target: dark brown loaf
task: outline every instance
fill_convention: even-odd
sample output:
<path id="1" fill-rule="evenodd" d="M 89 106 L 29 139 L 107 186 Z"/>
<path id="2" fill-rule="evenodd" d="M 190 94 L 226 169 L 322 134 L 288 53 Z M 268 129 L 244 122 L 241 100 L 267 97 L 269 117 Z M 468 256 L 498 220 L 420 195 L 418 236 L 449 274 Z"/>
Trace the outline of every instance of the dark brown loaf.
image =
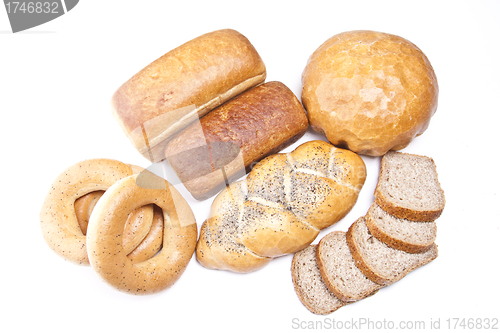
<path id="1" fill-rule="evenodd" d="M 202 35 L 172 50 L 145 67 L 121 86 L 112 97 L 112 112 L 125 133 L 139 152 L 153 163 L 164 159 L 163 151 L 166 143 L 171 136 L 216 107 L 240 93 L 264 81 L 266 76 L 266 68 L 258 53 L 246 37 L 234 30 L 224 29 Z"/>
<path id="2" fill-rule="evenodd" d="M 292 91 L 280 82 L 268 82 L 252 89 L 238 96 L 212 111 L 201 119 L 199 123 L 194 123 L 173 138 L 166 146 L 165 155 L 170 164 L 190 193 L 198 200 L 203 200 L 219 192 L 226 184 L 248 172 L 253 164 L 270 155 L 278 152 L 298 140 L 305 132 L 308 126 L 308 120 L 302 105 Z"/>

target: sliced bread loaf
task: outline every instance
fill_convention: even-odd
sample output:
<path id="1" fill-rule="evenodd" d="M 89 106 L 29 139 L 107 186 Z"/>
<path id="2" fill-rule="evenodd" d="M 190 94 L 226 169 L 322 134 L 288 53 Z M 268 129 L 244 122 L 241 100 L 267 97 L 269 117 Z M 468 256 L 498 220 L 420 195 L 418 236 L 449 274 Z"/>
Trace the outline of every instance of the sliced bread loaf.
<path id="1" fill-rule="evenodd" d="M 333 231 L 322 238 L 318 245 L 316 254 L 319 269 L 322 277 L 329 290 L 333 292 L 341 301 L 350 302 L 360 300 L 377 292 L 382 286 L 372 281 L 366 277 L 356 265 L 346 241 L 346 236 L 345 232 L 339 231 Z"/>
<path id="2" fill-rule="evenodd" d="M 327 287 L 320 274 L 316 259 L 316 253 L 317 245 L 310 245 L 304 249 L 295 253 L 291 266 L 291 271 L 292 279 L 297 296 L 306 308 L 310 311 L 315 314 L 325 315 L 333 312 L 346 304 L 336 297 Z"/>
<path id="3" fill-rule="evenodd" d="M 367 213 L 366 218 L 366 224 L 371 234 L 390 247 L 410 253 L 417 253 L 424 252 L 432 246 L 436 238 L 437 227 L 435 222 L 423 222 L 411 221 L 407 219 L 398 218 L 388 213 L 375 203 L 373 203 Z"/>
<path id="4" fill-rule="evenodd" d="M 438 254 L 437 245 L 433 244 L 427 251 L 420 253 L 413 254 L 403 251 L 391 248 L 372 235 L 366 225 L 365 217 L 361 217 L 352 224 L 346 234 L 346 238 L 349 248 L 358 268 L 371 280 L 376 283 L 383 285 L 388 285 L 400 280 L 410 272 L 419 267 L 428 263 L 436 258 Z"/>
<path id="5" fill-rule="evenodd" d="M 375 191 L 375 201 L 387 212 L 399 218 L 404 218 L 415 221 L 432 221 L 438 218 L 441 214 L 445 205 L 445 196 L 438 180 L 438 175 L 434 161 L 429 157 L 398 152 L 390 151 L 382 157 L 378 184 Z"/>

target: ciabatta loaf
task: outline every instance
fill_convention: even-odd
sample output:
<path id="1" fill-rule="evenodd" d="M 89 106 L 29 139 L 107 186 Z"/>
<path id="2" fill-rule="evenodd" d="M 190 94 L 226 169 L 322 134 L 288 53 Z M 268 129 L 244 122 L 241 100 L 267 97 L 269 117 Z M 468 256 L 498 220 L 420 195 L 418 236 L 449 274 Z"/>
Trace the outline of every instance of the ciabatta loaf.
<path id="1" fill-rule="evenodd" d="M 325 315 L 333 312 L 346 304 L 334 295 L 327 287 L 323 280 L 318 267 L 316 259 L 316 253 L 317 245 L 311 245 L 296 253 L 293 258 L 291 268 L 291 272 L 294 288 L 299 299 L 308 310 L 315 314 Z"/>
<path id="2" fill-rule="evenodd" d="M 396 249 L 411 253 L 417 253 L 426 251 L 432 246 L 435 241 L 437 232 L 437 227 L 435 221 L 425 222 L 412 221 L 405 219 L 400 219 L 386 212 L 379 206 L 375 203 L 373 203 L 366 215 L 366 224 L 372 235 L 389 246 Z"/>
<path id="3" fill-rule="evenodd" d="M 377 292 L 382 286 L 372 281 L 366 277 L 356 265 L 347 244 L 345 232 L 339 231 L 334 231 L 323 237 L 319 243 L 316 254 L 319 269 L 322 277 L 329 290 L 333 292 L 341 301 L 350 302 L 360 300 Z"/>
<path id="4" fill-rule="evenodd" d="M 249 272 L 257 269 L 268 263 L 271 258 L 296 252 L 308 246 L 317 236 L 321 230 L 332 225 L 344 217 L 351 209 L 357 200 L 358 194 L 364 183 L 366 175 L 365 164 L 359 156 L 349 150 L 339 149 L 324 141 L 317 140 L 304 143 L 289 153 L 271 155 L 257 164 L 248 175 L 246 179 L 230 185 L 217 195 L 212 204 L 210 216 L 203 224 L 197 247 L 197 260 L 206 267 L 216 269 L 224 269 L 239 272 Z"/>
<path id="5" fill-rule="evenodd" d="M 441 214 L 445 205 L 445 196 L 438 179 L 437 169 L 432 158 L 423 156 L 391 151 L 386 154 L 382 157 L 378 183 L 375 192 L 375 201 L 384 210 L 390 214 L 400 218 L 404 218 L 415 221 L 432 221 L 438 218 Z"/>
<path id="6" fill-rule="evenodd" d="M 420 253 L 413 254 L 391 248 L 372 235 L 366 225 L 365 221 L 365 217 L 361 217 L 352 224 L 348 230 L 346 237 L 349 248 L 358 268 L 371 280 L 376 283 L 383 285 L 388 285 L 398 281 L 415 269 L 428 263 L 435 259 L 438 255 L 437 245 L 433 244 L 427 251 Z"/>

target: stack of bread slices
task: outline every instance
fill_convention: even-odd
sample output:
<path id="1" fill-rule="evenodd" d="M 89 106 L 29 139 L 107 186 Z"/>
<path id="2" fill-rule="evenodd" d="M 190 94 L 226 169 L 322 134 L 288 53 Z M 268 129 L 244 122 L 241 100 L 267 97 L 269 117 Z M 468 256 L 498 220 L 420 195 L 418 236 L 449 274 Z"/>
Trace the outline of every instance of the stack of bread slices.
<path id="1" fill-rule="evenodd" d="M 444 193 L 440 185 L 434 161 L 429 157 L 397 152 L 389 152 L 382 157 L 379 178 L 375 193 L 375 199 L 365 216 L 359 218 L 351 225 L 347 232 L 334 231 L 323 237 L 317 245 L 312 245 L 296 253 L 292 261 L 291 270 L 294 287 L 299 299 L 310 312 L 317 314 L 328 314 L 347 304 L 363 299 L 374 294 L 381 288 L 398 281 L 415 269 L 434 260 L 438 254 L 436 242 L 436 220 L 441 214 L 445 205 Z"/>

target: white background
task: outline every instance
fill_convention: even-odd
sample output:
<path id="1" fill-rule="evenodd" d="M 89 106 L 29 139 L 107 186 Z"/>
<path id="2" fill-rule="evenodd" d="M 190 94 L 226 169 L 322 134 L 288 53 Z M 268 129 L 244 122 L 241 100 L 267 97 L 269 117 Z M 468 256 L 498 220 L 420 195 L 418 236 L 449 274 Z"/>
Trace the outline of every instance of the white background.
<path id="1" fill-rule="evenodd" d="M 5 10 L 0 7 L 0 95 L 2 159 L 1 167 L 2 219 L 0 237 L 1 297 L 0 330 L 10 325 L 10 331 L 109 332 L 177 332 L 181 329 L 192 332 L 213 329 L 220 331 L 294 331 L 297 326 L 324 324 L 325 330 L 331 322 L 370 320 L 379 324 L 421 321 L 430 329 L 430 321 L 440 320 L 441 329 L 447 328 L 446 318 L 499 318 L 498 276 L 492 271 L 497 264 L 499 231 L 498 124 L 500 81 L 500 1 L 245 1 L 98 1 L 84 0 L 65 16 L 24 32 L 12 35 Z M 205 269 L 193 258 L 180 280 L 172 288 L 151 296 L 133 296 L 116 291 L 101 280 L 90 267 L 80 267 L 64 261 L 48 248 L 41 234 L 38 217 L 42 202 L 54 178 L 67 167 L 84 159 L 103 157 L 148 167 L 149 163 L 135 151 L 111 115 L 109 104 L 112 93 L 136 72 L 169 50 L 199 35 L 221 28 L 233 28 L 245 35 L 254 45 L 267 65 L 268 79 L 282 81 L 300 97 L 302 71 L 310 54 L 329 37 L 343 31 L 363 29 L 382 31 L 402 36 L 419 46 L 429 58 L 438 77 L 440 92 L 438 109 L 427 131 L 403 151 L 434 157 L 447 200 L 446 208 L 438 223 L 439 258 L 372 297 L 345 307 L 325 317 L 311 314 L 296 298 L 290 275 L 291 255 L 277 259 L 259 271 L 247 275 Z M 368 209 L 377 179 L 379 158 L 364 157 L 368 170 L 368 179 L 353 210 L 344 220 L 324 231 L 317 239 L 334 230 L 344 230 Z M 207 216 L 211 200 L 197 202 L 179 185 L 179 189 L 194 209 L 199 227 Z M 323 137 L 309 130 L 300 142 Z"/>

